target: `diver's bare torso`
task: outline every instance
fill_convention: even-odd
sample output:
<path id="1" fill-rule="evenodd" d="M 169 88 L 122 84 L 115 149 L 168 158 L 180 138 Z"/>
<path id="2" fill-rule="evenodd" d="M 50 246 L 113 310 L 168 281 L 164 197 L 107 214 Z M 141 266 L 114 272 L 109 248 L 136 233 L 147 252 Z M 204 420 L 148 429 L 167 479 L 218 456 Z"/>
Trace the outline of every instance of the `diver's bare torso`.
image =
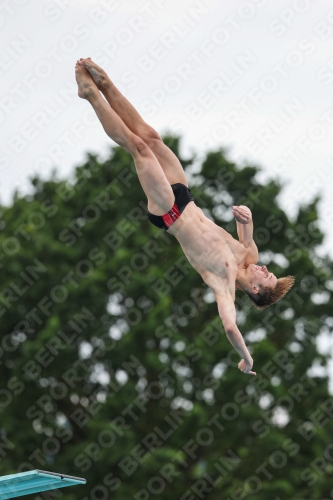
<path id="1" fill-rule="evenodd" d="M 235 283 L 237 272 L 237 268 L 244 267 L 248 256 L 248 251 L 241 243 L 236 240 L 226 231 L 217 225 L 204 215 L 203 211 L 193 202 L 188 203 L 181 215 L 170 227 L 168 232 L 174 235 L 180 244 L 188 260 L 193 267 L 202 277 L 205 282 L 216 291 L 224 291 L 227 287 L 235 301 Z"/>

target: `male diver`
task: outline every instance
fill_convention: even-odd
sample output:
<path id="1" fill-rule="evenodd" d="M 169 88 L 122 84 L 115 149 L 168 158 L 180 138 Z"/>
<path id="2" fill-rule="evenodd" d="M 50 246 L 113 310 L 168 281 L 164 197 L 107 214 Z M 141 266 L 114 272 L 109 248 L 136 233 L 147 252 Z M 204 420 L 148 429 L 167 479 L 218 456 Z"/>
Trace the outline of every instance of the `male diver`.
<path id="1" fill-rule="evenodd" d="M 235 240 L 228 232 L 211 221 L 195 203 L 188 187 L 188 182 L 180 162 L 171 150 L 165 145 L 157 132 L 145 122 L 128 100 L 120 93 L 103 69 L 94 63 L 90 58 L 78 60 L 75 69 L 79 97 L 89 101 L 97 115 L 107 135 L 132 155 L 141 185 L 148 199 L 148 218 L 155 225 L 173 234 L 180 244 L 189 262 L 213 291 L 218 307 L 219 314 L 230 342 L 242 358 L 238 365 L 239 369 L 246 374 L 257 375 L 252 369 L 253 361 L 242 336 L 236 324 L 235 289 L 240 289 L 246 293 L 258 309 L 263 309 L 283 297 L 294 283 L 294 277 L 290 276 L 279 279 L 264 266 L 258 266 L 258 250 L 253 238 L 253 225 L 251 210 L 245 206 L 234 206 L 232 212 L 236 220 L 239 241 Z"/>

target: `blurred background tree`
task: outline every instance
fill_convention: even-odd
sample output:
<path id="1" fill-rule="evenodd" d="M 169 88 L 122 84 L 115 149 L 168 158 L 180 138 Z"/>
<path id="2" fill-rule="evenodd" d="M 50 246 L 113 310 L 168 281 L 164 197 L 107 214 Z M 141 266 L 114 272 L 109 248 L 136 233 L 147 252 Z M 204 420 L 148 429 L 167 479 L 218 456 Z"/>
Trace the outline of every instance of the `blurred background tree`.
<path id="1" fill-rule="evenodd" d="M 260 262 L 279 276 L 297 275 L 296 286 L 281 302 L 259 313 L 241 291 L 236 292 L 237 323 L 253 355 L 257 377 L 246 376 L 237 369 L 239 357 L 226 339 L 212 294 L 195 271 L 187 264 L 181 249 L 171 235 L 152 226 L 146 218 L 146 201 L 129 155 L 116 146 L 104 163 L 91 154 L 70 181 L 34 178 L 31 196 L 16 195 L 10 207 L 2 207 L 0 240 L 2 341 L 0 353 L 1 393 L 0 471 L 2 475 L 33 469 L 51 470 L 87 478 L 87 485 L 35 495 L 35 498 L 142 500 L 150 498 L 191 500 L 204 498 L 237 500 L 248 496 L 256 500 L 271 498 L 315 499 L 332 498 L 332 402 L 328 391 L 327 356 L 318 352 L 317 336 L 329 334 L 333 325 L 331 261 L 315 254 L 324 237 L 318 226 L 317 199 L 299 208 L 296 220 L 291 220 L 277 202 L 282 186 L 275 179 L 265 184 L 257 182 L 257 166 L 238 167 L 228 160 L 224 150 L 209 152 L 196 174 L 191 166 L 195 158 L 181 161 L 188 174 L 194 199 L 207 215 L 237 238 L 236 227 L 230 209 L 233 204 L 246 204 L 252 209 Z M 168 136 L 163 139 L 179 157 L 179 138 Z"/>

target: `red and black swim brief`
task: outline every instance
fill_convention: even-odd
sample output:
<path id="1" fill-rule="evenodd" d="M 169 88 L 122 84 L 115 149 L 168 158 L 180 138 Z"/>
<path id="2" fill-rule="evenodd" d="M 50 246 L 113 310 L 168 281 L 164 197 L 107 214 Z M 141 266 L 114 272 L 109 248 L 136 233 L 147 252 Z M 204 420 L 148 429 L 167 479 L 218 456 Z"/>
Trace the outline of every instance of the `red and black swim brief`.
<path id="1" fill-rule="evenodd" d="M 173 206 L 165 215 L 159 216 L 152 214 L 148 211 L 148 218 L 152 224 L 158 227 L 166 230 L 178 219 L 185 208 L 190 201 L 194 201 L 191 192 L 187 186 L 181 183 L 177 183 L 170 185 L 173 191 L 175 196 L 175 202 Z"/>

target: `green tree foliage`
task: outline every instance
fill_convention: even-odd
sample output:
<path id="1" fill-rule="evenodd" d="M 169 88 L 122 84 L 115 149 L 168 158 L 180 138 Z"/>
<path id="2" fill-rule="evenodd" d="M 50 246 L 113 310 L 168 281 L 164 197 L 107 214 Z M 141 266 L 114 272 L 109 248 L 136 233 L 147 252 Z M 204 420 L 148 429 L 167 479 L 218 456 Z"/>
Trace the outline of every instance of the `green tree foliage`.
<path id="1" fill-rule="evenodd" d="M 318 353 L 316 341 L 319 334 L 327 334 L 333 326 L 331 260 L 316 256 L 316 248 L 324 239 L 318 227 L 317 200 L 299 208 L 296 220 L 291 220 L 276 201 L 283 186 L 274 180 L 262 185 L 255 179 L 259 169 L 253 165 L 241 169 L 228 160 L 223 150 L 208 153 L 199 173 L 190 173 L 192 160 L 181 160 L 189 175 L 192 192 L 198 205 L 216 222 L 237 238 L 230 208 L 233 204 L 247 204 L 252 210 L 261 263 L 279 276 L 297 275 L 296 286 L 283 300 L 260 313 L 242 292 L 236 292 L 237 322 L 252 353 L 257 377 L 250 377 L 237 370 L 239 357 L 227 340 L 212 295 L 199 276 L 187 263 L 175 238 L 151 225 L 146 218 L 146 201 L 129 155 L 116 147 L 103 164 L 92 154 L 75 171 L 72 181 L 34 178 L 31 196 L 16 195 L 11 207 L 3 207 L 0 237 L 1 289 L 1 451 L 0 471 L 2 475 L 38 468 L 87 478 L 87 485 L 38 495 L 34 497 L 91 500 L 204 499 L 331 499 L 333 451 L 332 436 L 333 405 L 328 390 L 327 357 Z M 179 157 L 179 138 L 165 137 L 165 141 Z"/>

